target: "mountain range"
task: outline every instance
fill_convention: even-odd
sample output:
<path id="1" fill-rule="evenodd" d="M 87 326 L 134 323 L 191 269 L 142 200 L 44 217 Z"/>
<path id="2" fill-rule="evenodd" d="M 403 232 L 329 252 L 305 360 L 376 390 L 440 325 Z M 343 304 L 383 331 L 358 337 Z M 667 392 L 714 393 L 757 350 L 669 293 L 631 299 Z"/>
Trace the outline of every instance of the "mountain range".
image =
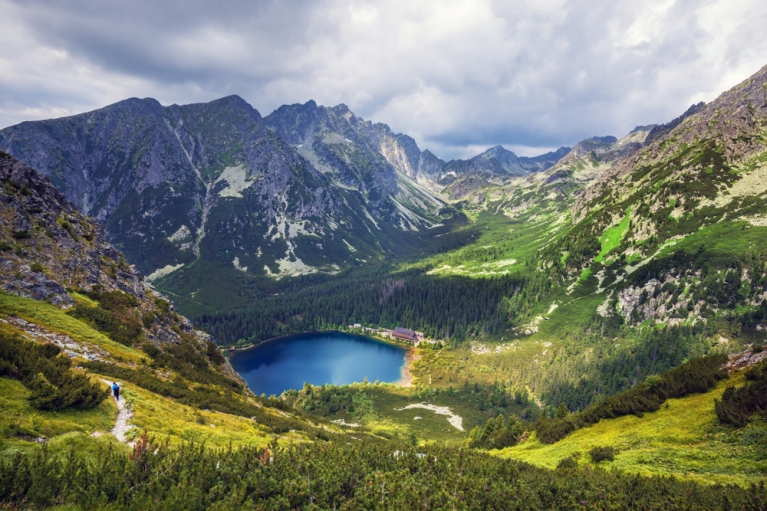
<path id="1" fill-rule="evenodd" d="M 533 158 L 520 157 L 498 145 L 468 160 L 442 161 L 406 135 L 393 133 L 387 125 L 359 119 L 345 105 L 322 107 L 313 102 L 282 106 L 265 118 L 237 95 L 203 104 L 161 106 L 155 99 L 129 99 L 92 112 L 54 120 L 27 122 L 0 130 L 0 147 L 43 172 L 84 213 L 95 217 L 105 228 L 108 238 L 127 254 L 140 271 L 154 281 L 182 268 L 187 272 L 208 272 L 211 265 L 231 277 L 279 278 L 316 273 L 333 274 L 350 266 L 383 259 L 408 247 L 418 249 L 440 234 L 443 221 L 457 216 L 454 204 L 478 189 L 541 173 L 591 154 L 610 162 L 641 145 L 637 141 L 610 153 L 614 138 L 598 137 Z"/>
<path id="2" fill-rule="evenodd" d="M 492 504 L 499 509 L 526 488 L 520 503 L 547 508 L 609 505 L 624 508 L 677 506 L 682 508 L 757 507 L 764 500 L 767 360 L 767 66 L 707 104 L 695 104 L 669 123 L 638 126 L 624 137 L 595 136 L 536 158 L 520 157 L 498 145 L 468 160 L 443 161 L 405 135 L 355 116 L 344 104 L 328 108 L 312 102 L 283 106 L 264 118 L 237 95 L 204 104 L 163 106 L 151 99 L 129 99 L 96 111 L 60 119 L 24 123 L 0 130 L 0 235 L 0 504 L 39 499 L 40 506 L 77 502 L 94 509 L 110 499 L 146 507 L 162 500 L 252 503 L 306 505 L 310 480 L 329 491 L 319 497 L 327 508 L 354 498 L 365 509 L 381 506 L 402 475 L 430 473 L 429 492 L 443 499 L 431 508 L 459 502 L 458 484 L 477 502 L 489 502 L 498 481 L 512 485 L 527 473 L 521 487 L 504 486 Z M 410 386 L 370 383 L 302 387 L 270 399 L 249 391 L 227 363 L 228 351 L 303 331 L 343 330 L 383 338 L 398 325 L 423 333 L 424 343 L 407 347 Z M 127 475 L 102 480 L 116 498 L 73 492 L 96 466 Z M 130 403 L 113 404 L 104 391 L 105 378 L 121 380 Z M 179 444 L 191 440 L 247 447 L 216 453 Z M 91 465 L 64 451 L 74 446 L 101 463 Z M 400 508 L 409 507 L 413 478 L 402 486 Z M 138 428 L 168 439 L 165 448 L 138 434 Z M 552 471 L 520 465 L 503 457 L 519 458 Z M 52 489 L 29 486 L 30 472 Z M 35 456 L 10 455 L 25 448 Z M 649 474 L 678 478 L 644 479 Z"/>

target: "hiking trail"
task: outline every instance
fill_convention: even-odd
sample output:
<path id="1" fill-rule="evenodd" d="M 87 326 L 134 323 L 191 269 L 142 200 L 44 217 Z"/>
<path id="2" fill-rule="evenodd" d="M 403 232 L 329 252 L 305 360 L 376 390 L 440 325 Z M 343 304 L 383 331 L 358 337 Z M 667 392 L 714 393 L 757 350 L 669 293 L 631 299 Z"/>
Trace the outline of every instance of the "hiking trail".
<path id="1" fill-rule="evenodd" d="M 135 427 L 129 423 L 129 422 L 133 415 L 133 413 L 126 405 L 124 394 L 121 389 L 120 399 L 116 401 L 118 409 L 118 413 L 115 424 L 110 433 L 121 443 L 125 443 L 132 446 L 136 443 L 132 441 L 130 443 L 125 435 Z M 110 393 L 111 391 L 111 382 L 104 379 L 100 380 L 110 386 Z M 92 436 L 100 436 L 93 432 Z"/>

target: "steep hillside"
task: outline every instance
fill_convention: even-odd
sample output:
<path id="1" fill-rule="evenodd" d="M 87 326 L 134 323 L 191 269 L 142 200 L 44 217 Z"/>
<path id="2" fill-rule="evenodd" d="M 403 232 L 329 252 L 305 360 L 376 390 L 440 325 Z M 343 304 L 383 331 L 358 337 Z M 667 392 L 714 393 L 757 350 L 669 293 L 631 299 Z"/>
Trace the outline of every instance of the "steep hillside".
<path id="1" fill-rule="evenodd" d="M 765 358 L 765 353 L 754 353 L 750 351 L 731 357 L 730 365 L 742 358 L 751 363 L 743 365 L 709 391 L 667 399 L 653 411 L 641 412 L 614 413 L 614 417 L 604 419 L 576 430 L 561 440 L 542 442 L 538 431 L 517 445 L 493 452 L 503 457 L 509 457 L 549 468 L 587 466 L 596 463 L 611 470 L 649 475 L 667 475 L 709 483 L 732 483 L 744 485 L 761 482 L 767 474 L 767 435 L 767 422 L 757 414 L 740 428 L 720 419 L 717 412 L 727 388 L 745 388 L 752 384 L 750 379 L 744 376 L 742 367 L 753 367 Z M 589 455 L 592 450 L 603 450 L 612 449 L 604 461 L 593 462 Z M 575 423 L 579 417 L 564 412 L 558 420 Z M 659 376 L 638 387 L 648 387 L 658 382 Z"/>
<path id="2" fill-rule="evenodd" d="M 51 441 L 55 445 L 88 443 L 89 433 L 98 438 L 111 430 L 120 442 L 133 441 L 143 431 L 171 438 L 172 442 L 207 439 L 211 444 L 266 444 L 282 436 L 287 440 L 329 439 L 341 431 L 274 408 L 284 406 L 279 402 L 258 398 L 245 388 L 207 334 L 196 330 L 128 264 L 123 254 L 106 242 L 100 226 L 84 215 L 35 170 L 0 151 L 0 289 L 0 383 L 2 398 L 0 402 L 0 459 L 12 451 Z M 105 388 L 108 381 L 120 380 L 125 398 L 116 407 Z"/>
<path id="3" fill-rule="evenodd" d="M 760 322 L 747 313 L 764 300 L 765 223 L 763 217 L 767 207 L 767 180 L 762 169 L 767 157 L 767 67 L 760 72 L 705 106 L 700 105 L 653 137 L 643 149 L 621 160 L 580 197 L 574 207 L 575 224 L 556 257 L 566 253 L 565 266 L 569 274 L 581 275 L 585 268 L 598 279 L 597 289 L 609 290 L 612 301 L 605 313 L 617 312 L 630 325 L 648 320 L 677 323 L 724 316 L 737 310 L 744 329 L 752 329 Z"/>

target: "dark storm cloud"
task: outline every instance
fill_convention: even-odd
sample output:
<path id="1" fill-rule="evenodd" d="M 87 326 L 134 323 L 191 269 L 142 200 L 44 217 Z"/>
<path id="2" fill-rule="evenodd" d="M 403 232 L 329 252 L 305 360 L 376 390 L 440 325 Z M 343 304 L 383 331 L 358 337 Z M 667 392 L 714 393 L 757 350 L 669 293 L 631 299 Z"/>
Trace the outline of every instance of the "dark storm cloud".
<path id="1" fill-rule="evenodd" d="M 265 115 L 281 104 L 314 100 L 323 105 L 346 104 L 361 117 L 390 124 L 395 131 L 405 132 L 443 158 L 466 156 L 499 143 L 526 153 L 574 143 L 590 135 L 623 135 L 636 125 L 668 121 L 697 101 L 710 99 L 767 64 L 767 50 L 762 27 L 767 26 L 767 6 L 758 1 L 653 0 L 640 3 L 586 0 L 491 1 L 449 0 L 412 2 L 408 0 L 227 1 L 223 2 L 136 0 L 129 2 L 83 1 L 0 0 L 7 28 L 0 37 L 0 127 L 26 119 L 52 117 L 92 109 L 130 96 L 155 97 L 164 104 L 211 100 L 227 94 L 239 94 Z"/>

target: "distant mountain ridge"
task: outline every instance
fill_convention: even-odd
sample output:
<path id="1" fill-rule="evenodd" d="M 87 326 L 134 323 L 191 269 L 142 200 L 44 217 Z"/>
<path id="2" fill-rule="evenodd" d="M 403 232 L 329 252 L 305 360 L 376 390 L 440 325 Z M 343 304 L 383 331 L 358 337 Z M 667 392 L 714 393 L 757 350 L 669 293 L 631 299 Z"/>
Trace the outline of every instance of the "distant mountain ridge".
<path id="1" fill-rule="evenodd" d="M 155 100 L 131 98 L 94 111 L 65 118 L 24 123 L 0 130 L 0 147 L 38 169 L 82 211 L 102 222 L 108 236 L 152 281 L 177 273 L 192 297 L 198 277 L 223 271 L 231 283 L 249 278 L 279 278 L 317 273 L 335 273 L 348 267 L 391 256 L 392 250 L 417 249 L 437 235 L 444 220 L 457 213 L 449 204 L 467 199 L 488 187 L 508 186 L 517 180 L 547 185 L 569 179 L 568 163 L 580 168 L 583 161 L 614 161 L 640 148 L 647 130 L 616 140 L 612 137 L 597 137 L 535 157 L 521 157 L 498 145 L 468 160 L 443 161 L 428 150 L 421 150 L 413 138 L 356 116 L 345 104 L 325 108 L 311 100 L 303 104 L 284 105 L 265 117 L 239 96 L 230 96 L 207 103 L 163 106 Z M 600 175 L 601 169 L 576 180 L 584 186 Z"/>

